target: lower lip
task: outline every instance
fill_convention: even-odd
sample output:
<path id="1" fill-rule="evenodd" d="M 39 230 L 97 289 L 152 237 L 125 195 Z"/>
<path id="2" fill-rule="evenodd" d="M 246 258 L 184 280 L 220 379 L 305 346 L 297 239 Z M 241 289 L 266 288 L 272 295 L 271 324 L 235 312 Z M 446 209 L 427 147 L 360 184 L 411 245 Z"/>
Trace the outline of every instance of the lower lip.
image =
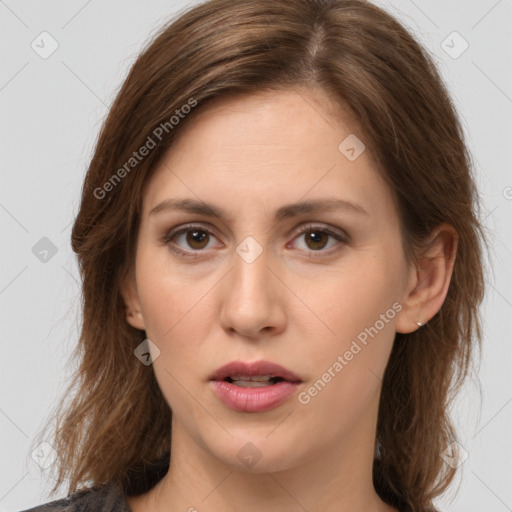
<path id="1" fill-rule="evenodd" d="M 240 412 L 263 412 L 274 408 L 285 402 L 289 398 L 293 395 L 300 383 L 296 382 L 280 381 L 272 385 L 261 387 L 250 388 L 237 386 L 226 381 L 210 381 L 210 384 L 219 398 L 227 407 Z"/>

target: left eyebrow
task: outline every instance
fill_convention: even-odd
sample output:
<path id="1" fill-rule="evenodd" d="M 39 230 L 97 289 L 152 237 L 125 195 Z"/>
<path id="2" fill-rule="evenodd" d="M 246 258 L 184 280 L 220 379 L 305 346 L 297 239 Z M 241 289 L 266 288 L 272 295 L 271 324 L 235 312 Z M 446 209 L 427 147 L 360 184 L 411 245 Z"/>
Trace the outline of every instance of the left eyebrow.
<path id="1" fill-rule="evenodd" d="M 359 204 L 350 201 L 333 198 L 324 198 L 326 199 L 313 200 L 287 204 L 281 207 L 275 212 L 274 221 L 279 221 L 306 213 L 315 213 L 331 211 L 339 209 L 349 212 L 369 216 L 368 212 Z M 211 204 L 193 199 L 185 198 L 181 199 L 166 199 L 154 207 L 149 214 L 150 216 L 167 211 L 182 211 L 190 213 L 203 215 L 217 218 L 225 222 L 229 221 L 229 216 L 227 212 Z"/>

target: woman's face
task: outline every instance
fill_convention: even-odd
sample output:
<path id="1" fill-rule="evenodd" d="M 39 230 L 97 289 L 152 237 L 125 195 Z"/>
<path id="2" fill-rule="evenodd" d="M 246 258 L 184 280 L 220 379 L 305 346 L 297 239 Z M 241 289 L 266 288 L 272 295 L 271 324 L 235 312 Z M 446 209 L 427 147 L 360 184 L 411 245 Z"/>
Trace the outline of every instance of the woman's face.
<path id="1" fill-rule="evenodd" d="M 373 167 L 363 138 L 346 113 L 333 105 L 320 91 L 290 91 L 226 98 L 203 108 L 160 163 L 144 191 L 142 216 L 138 238 L 134 279 L 124 298 L 138 312 L 128 321 L 144 331 L 158 350 L 153 352 L 153 369 L 163 394 L 173 413 L 173 437 L 192 450 L 197 458 L 257 472 L 284 470 L 315 461 L 315 457 L 373 458 L 376 421 L 381 382 L 397 329 L 417 318 L 406 319 L 402 303 L 409 290 L 413 271 L 404 260 L 398 216 L 388 187 Z M 235 361 L 251 363 L 265 360 L 285 367 L 301 381 L 297 384 L 286 383 L 235 384 L 210 379 L 222 365 Z M 182 201 L 188 208 L 172 208 L 169 201 Z"/>

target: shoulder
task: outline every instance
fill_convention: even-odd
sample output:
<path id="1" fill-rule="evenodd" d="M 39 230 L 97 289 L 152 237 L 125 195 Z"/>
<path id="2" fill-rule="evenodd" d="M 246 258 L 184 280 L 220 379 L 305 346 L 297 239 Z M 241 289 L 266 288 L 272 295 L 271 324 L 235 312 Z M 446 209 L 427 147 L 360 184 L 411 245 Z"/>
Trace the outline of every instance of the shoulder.
<path id="1" fill-rule="evenodd" d="M 66 497 L 42 504 L 32 508 L 21 511 L 20 512 L 99 512 L 131 512 L 126 497 L 119 487 L 111 485 L 105 485 L 101 487 L 78 491 Z"/>
<path id="2" fill-rule="evenodd" d="M 37 506 L 32 508 L 21 511 L 19 512 L 63 512 L 69 510 L 70 500 L 69 498 L 63 498 L 43 504 Z"/>

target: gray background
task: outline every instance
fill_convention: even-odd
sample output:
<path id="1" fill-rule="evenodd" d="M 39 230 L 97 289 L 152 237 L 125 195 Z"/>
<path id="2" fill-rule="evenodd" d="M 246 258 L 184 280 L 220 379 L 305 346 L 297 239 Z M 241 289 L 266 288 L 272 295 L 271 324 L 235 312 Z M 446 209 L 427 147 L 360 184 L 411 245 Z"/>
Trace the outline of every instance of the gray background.
<path id="1" fill-rule="evenodd" d="M 72 370 L 66 361 L 78 337 L 80 290 L 76 262 L 69 243 L 72 220 L 77 211 L 82 180 L 102 121 L 117 90 L 140 49 L 152 33 L 176 11 L 196 2 L 96 0 L 40 1 L 0 0 L 0 94 L 1 118 L 0 126 L 2 186 L 0 196 L 0 228 L 4 242 L 0 270 L 1 344 L 0 371 L 0 511 L 16 511 L 46 501 L 50 483 L 45 481 L 45 470 L 30 457 L 32 441 L 68 381 Z M 482 402 L 475 379 L 468 381 L 454 408 L 462 444 L 468 455 L 452 492 L 437 505 L 444 511 L 485 512 L 512 510 L 512 381 L 509 370 L 512 352 L 509 320 L 512 315 L 511 227 L 512 213 L 512 178 L 510 159 L 512 96 L 512 65 L 511 57 L 512 1 L 416 0 L 377 1 L 403 22 L 434 55 L 461 116 L 475 164 L 484 207 L 485 223 L 493 237 L 492 273 L 487 277 L 488 291 L 484 306 L 484 346 L 480 372 Z M 44 60 L 40 55 L 51 50 L 53 41 L 42 33 L 46 30 L 58 44 L 58 49 Z M 450 499 L 460 483 L 459 496 Z M 465 39 L 469 47 L 462 53 Z M 33 40 L 39 54 L 31 47 Z"/>

